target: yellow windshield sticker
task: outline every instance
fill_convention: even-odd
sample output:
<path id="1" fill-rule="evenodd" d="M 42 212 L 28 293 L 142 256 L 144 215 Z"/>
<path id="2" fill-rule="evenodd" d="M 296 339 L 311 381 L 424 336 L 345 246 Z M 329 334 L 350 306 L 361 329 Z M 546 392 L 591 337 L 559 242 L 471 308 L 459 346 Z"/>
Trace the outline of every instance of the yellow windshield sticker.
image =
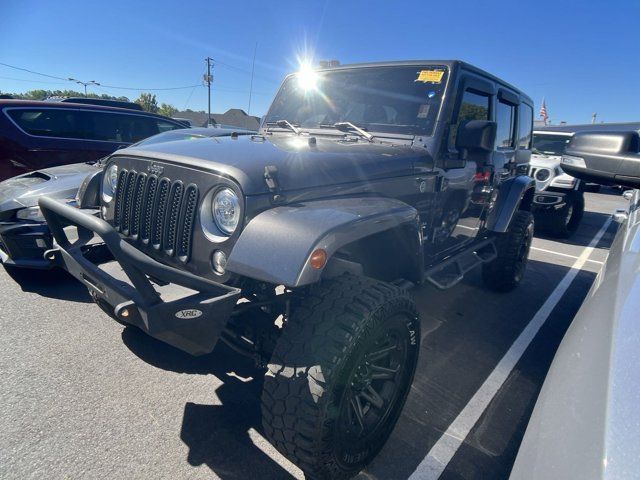
<path id="1" fill-rule="evenodd" d="M 444 75 L 444 70 L 422 70 L 418 72 L 418 77 L 414 82 L 433 83 L 441 83 L 442 79 Z"/>

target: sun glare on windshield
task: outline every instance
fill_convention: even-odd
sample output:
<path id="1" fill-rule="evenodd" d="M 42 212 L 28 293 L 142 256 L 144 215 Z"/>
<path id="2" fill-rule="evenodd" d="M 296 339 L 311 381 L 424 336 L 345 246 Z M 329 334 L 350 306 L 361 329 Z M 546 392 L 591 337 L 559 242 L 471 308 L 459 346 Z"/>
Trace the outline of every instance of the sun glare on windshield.
<path id="1" fill-rule="evenodd" d="M 309 62 L 302 62 L 298 71 L 297 76 L 298 84 L 304 91 L 317 90 L 318 84 L 318 75 Z"/>

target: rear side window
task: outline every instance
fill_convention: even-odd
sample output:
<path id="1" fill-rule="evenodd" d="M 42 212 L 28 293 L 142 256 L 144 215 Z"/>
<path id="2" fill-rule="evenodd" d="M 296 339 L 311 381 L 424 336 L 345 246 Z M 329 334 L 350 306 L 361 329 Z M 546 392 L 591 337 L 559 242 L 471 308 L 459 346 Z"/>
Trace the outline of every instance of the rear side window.
<path id="1" fill-rule="evenodd" d="M 518 147 L 524 149 L 529 149 L 531 145 L 531 139 L 533 123 L 533 112 L 532 107 L 524 103 L 519 106 L 519 120 Z"/>
<path id="2" fill-rule="evenodd" d="M 512 148 L 514 143 L 513 136 L 514 138 L 515 116 L 515 106 L 511 105 L 500 100 L 497 102 L 496 115 L 497 130 L 496 137 L 496 148 L 500 149 L 503 148 Z"/>
<path id="3" fill-rule="evenodd" d="M 489 120 L 489 113 L 490 97 L 486 95 L 467 90 L 464 93 L 456 121 L 451 130 L 449 146 L 454 147 L 458 128 L 462 122 L 472 120 Z"/>
<path id="4" fill-rule="evenodd" d="M 160 119 L 140 115 L 82 110 L 45 108 L 47 109 L 11 109 L 6 112 L 27 134 L 38 136 L 129 143 L 133 143 L 158 133 L 182 127 Z"/>
<path id="5" fill-rule="evenodd" d="M 31 135 L 52 137 L 75 138 L 85 138 L 80 123 L 75 111 L 68 109 L 9 109 L 5 111 L 9 116 L 22 130 Z"/>

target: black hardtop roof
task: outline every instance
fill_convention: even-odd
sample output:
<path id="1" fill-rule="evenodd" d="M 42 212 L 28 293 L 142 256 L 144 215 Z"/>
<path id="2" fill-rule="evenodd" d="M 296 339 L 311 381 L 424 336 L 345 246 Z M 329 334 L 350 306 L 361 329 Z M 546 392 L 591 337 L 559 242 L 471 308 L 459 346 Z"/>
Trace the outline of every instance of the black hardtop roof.
<path id="1" fill-rule="evenodd" d="M 555 132 L 572 134 L 577 132 L 588 131 L 627 131 L 631 130 L 640 131 L 640 122 L 616 122 L 612 123 L 586 124 L 562 125 L 552 126 L 534 127 L 534 132 Z"/>
<path id="2" fill-rule="evenodd" d="M 517 92 L 531 104 L 533 104 L 532 99 L 518 88 L 494 75 L 471 64 L 460 60 L 406 60 L 402 61 L 393 61 L 347 64 L 333 67 L 319 68 L 315 70 L 320 71 L 329 71 L 354 68 L 362 68 L 388 66 L 401 66 L 440 65 L 448 67 L 452 71 L 462 68 L 489 78 L 498 83 Z"/>

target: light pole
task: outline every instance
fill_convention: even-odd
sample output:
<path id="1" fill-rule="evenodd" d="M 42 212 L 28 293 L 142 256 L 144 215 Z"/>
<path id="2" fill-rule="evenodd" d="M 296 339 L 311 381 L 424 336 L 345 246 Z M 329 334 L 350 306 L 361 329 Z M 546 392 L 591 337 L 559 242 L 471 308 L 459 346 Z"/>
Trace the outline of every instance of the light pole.
<path id="1" fill-rule="evenodd" d="M 68 80 L 71 81 L 75 82 L 84 86 L 84 90 L 85 98 L 87 95 L 87 86 L 90 85 L 95 85 L 100 86 L 100 83 L 96 82 L 95 80 L 91 80 L 87 82 L 86 82 L 69 77 Z"/>
<path id="2" fill-rule="evenodd" d="M 211 70 L 213 58 L 208 57 L 204 60 L 207 62 L 207 72 L 204 76 L 204 82 L 206 83 L 208 90 L 208 116 L 207 127 L 211 126 L 211 85 L 213 78 L 211 74 Z"/>

